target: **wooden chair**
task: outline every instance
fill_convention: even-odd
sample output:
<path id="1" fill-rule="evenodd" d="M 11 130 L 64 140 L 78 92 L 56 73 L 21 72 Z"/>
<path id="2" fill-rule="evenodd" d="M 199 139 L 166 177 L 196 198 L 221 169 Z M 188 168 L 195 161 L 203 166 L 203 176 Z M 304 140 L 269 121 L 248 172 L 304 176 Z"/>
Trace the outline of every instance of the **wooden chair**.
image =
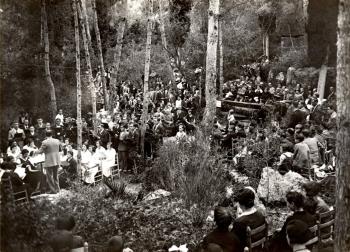
<path id="1" fill-rule="evenodd" d="M 324 213 L 320 213 L 318 216 L 318 239 L 321 244 L 323 240 L 331 239 L 334 239 L 334 229 L 335 213 L 335 209 L 333 209 L 329 211 Z"/>
<path id="2" fill-rule="evenodd" d="M 94 178 L 95 178 L 94 183 L 92 184 L 96 185 L 98 183 L 102 182 L 103 178 L 104 177 L 101 169 L 100 169 L 97 174 L 96 174 Z"/>
<path id="3" fill-rule="evenodd" d="M 309 229 L 313 236 L 313 238 L 309 240 L 306 244 L 306 246 L 313 246 L 317 245 L 319 240 L 318 237 L 318 221 L 317 224 L 309 228 Z"/>
<path id="4" fill-rule="evenodd" d="M 268 239 L 268 224 L 266 223 L 262 225 L 252 230 L 251 230 L 249 226 L 247 228 L 247 245 L 244 249 L 244 252 L 252 252 L 254 248 L 260 247 L 264 247 Z M 260 233 L 264 234 L 264 237 L 256 241 L 252 242 L 252 236 L 259 234 L 262 234 Z"/>
<path id="5" fill-rule="evenodd" d="M 3 178 L 2 181 L 3 184 L 5 189 L 9 194 L 10 192 L 10 197 L 13 202 L 16 206 L 26 204 L 30 201 L 29 200 L 28 194 L 26 189 L 15 192 L 14 192 L 12 184 L 11 179 L 10 177 L 6 178 Z"/>
<path id="6" fill-rule="evenodd" d="M 116 163 L 115 165 L 111 167 L 111 176 L 113 180 L 116 175 L 119 179 L 120 177 L 120 172 L 119 159 L 118 152 L 116 155 Z"/>

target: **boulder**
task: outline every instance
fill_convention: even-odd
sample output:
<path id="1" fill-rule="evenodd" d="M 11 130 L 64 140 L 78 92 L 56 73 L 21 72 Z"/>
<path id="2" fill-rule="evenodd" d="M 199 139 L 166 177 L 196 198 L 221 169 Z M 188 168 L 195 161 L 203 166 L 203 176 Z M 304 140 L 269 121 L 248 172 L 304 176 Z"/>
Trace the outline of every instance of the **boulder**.
<path id="1" fill-rule="evenodd" d="M 170 196 L 171 194 L 171 193 L 167 191 L 162 189 L 158 189 L 158 190 L 151 192 L 145 196 L 144 200 L 147 201 L 149 201 L 161 198 Z"/>
<path id="2" fill-rule="evenodd" d="M 265 167 L 262 172 L 261 178 L 258 187 L 257 191 L 258 197 L 262 199 L 268 203 L 277 202 L 281 202 L 285 201 L 285 197 L 287 193 L 292 190 L 295 191 L 301 191 L 304 183 L 308 181 L 307 179 L 303 177 L 299 174 L 295 172 L 290 171 L 284 175 L 281 175 L 278 171 L 273 169 L 269 167 Z"/>

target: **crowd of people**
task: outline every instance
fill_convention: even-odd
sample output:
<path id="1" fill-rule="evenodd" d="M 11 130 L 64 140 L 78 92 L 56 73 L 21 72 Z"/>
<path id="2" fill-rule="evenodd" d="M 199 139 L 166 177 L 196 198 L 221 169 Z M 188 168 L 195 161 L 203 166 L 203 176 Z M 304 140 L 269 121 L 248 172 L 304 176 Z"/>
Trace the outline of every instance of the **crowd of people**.
<path id="1" fill-rule="evenodd" d="M 8 148 L 0 157 L 1 178 L 10 177 L 14 188 L 26 188 L 30 194 L 45 187 L 51 193 L 58 193 L 60 189 L 69 187 L 70 181 L 79 179 L 88 185 L 94 184 L 96 176 L 100 173 L 106 178 L 110 177 L 115 166 L 126 172 L 131 172 L 140 158 L 154 158 L 166 137 L 174 137 L 178 142 L 185 140 L 197 130 L 200 121 L 201 99 L 198 87 L 189 85 L 184 78 L 177 79 L 175 85 L 169 88 L 158 78 L 151 84 L 155 87 L 145 98 L 149 102 L 144 147 L 144 157 L 141 156 L 140 134 L 141 120 L 144 99 L 141 89 L 129 82 L 124 82 L 118 85 L 113 95 L 113 111 L 107 111 L 102 108 L 97 114 L 97 131 L 93 129 L 93 118 L 90 114 L 82 119 L 83 143 L 81 150 L 81 169 L 77 170 L 77 128 L 76 119 L 68 116 L 60 108 L 52 124 L 40 118 L 33 120 L 29 113 L 21 113 L 18 120 L 12 123 L 8 133 Z M 294 82 L 287 84 L 280 73 L 275 79 L 266 70 L 267 66 L 262 63 L 259 67 L 244 66 L 242 75 L 239 79 L 225 83 L 223 90 L 223 100 L 261 104 L 268 103 L 274 106 L 270 119 L 263 124 L 255 118 L 238 119 L 233 108 L 227 113 L 219 112 L 212 125 L 211 138 L 213 146 L 218 146 L 235 165 L 239 166 L 241 158 L 250 154 L 250 143 L 271 142 L 274 138 L 279 140 L 280 154 L 273 160 L 281 175 L 291 171 L 297 172 L 309 179 L 315 178 L 315 173 L 321 171 L 334 172 L 334 154 L 336 127 L 335 93 L 332 87 L 327 99 L 321 100 L 315 88 Z M 218 227 L 204 239 L 203 248 L 207 251 L 242 251 L 246 244 L 246 227 L 255 228 L 266 223 L 265 213 L 258 211 L 254 201 L 256 197 L 251 188 L 246 188 L 235 198 L 238 203 L 237 217 L 232 223 L 232 216 L 226 207 L 215 208 L 215 221 Z M 310 193 L 307 201 L 299 192 L 290 192 L 286 196 L 289 205 L 294 214 L 288 218 L 281 231 L 273 237 L 272 242 L 276 247 L 268 251 L 309 251 L 305 245 L 309 236 L 308 227 L 315 224 L 315 213 L 330 209 L 314 194 Z M 51 161 L 46 158 L 53 153 Z"/>
<path id="2" fill-rule="evenodd" d="M 250 187 L 245 187 L 238 192 L 232 201 L 231 206 L 225 205 L 217 206 L 214 211 L 214 220 L 216 224 L 216 228 L 211 232 L 205 236 L 197 251 L 216 252 L 225 251 L 236 252 L 245 251 L 244 248 L 248 246 L 247 239 L 247 227 L 253 230 L 267 223 L 266 216 L 266 210 L 263 205 L 258 203 L 254 189 Z M 304 185 L 304 192 L 291 191 L 287 193 L 286 200 L 289 208 L 293 214 L 289 215 L 280 230 L 272 230 L 269 240 L 262 245 L 253 249 L 253 251 L 286 252 L 293 251 L 301 251 L 305 252 L 312 251 L 313 246 L 311 241 L 316 235 L 309 229 L 316 225 L 317 218 L 317 214 L 324 213 L 329 211 L 333 208 L 328 206 L 319 195 L 320 191 L 320 185 L 316 182 L 309 182 Z M 332 251 L 331 238 L 329 235 L 329 230 L 321 230 L 326 235 L 322 241 L 323 246 L 319 246 L 320 251 Z M 267 236 L 268 230 L 267 224 L 265 228 L 250 237 L 253 243 Z"/>

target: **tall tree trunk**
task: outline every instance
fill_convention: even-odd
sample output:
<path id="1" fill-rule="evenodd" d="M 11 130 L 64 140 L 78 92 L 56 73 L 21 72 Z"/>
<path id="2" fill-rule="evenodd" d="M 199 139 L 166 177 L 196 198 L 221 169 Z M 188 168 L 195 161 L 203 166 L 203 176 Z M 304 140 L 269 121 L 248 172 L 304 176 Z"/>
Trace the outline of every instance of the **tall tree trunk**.
<path id="1" fill-rule="evenodd" d="M 170 78 L 174 86 L 175 83 L 175 79 L 173 69 L 171 65 L 171 62 L 168 50 L 167 40 L 165 30 L 165 26 L 164 13 L 163 8 L 164 0 L 158 0 L 159 8 L 159 20 L 160 28 L 162 43 L 164 49 L 166 60 L 168 66 L 168 70 L 170 75 Z"/>
<path id="2" fill-rule="evenodd" d="M 94 27 L 96 38 L 98 51 L 98 55 L 100 64 L 101 74 L 102 83 L 104 99 L 105 109 L 107 110 L 109 109 L 109 105 L 108 103 L 109 99 L 108 98 L 108 94 L 106 85 L 105 70 L 103 56 L 101 41 L 99 28 L 98 25 L 98 19 L 97 15 L 96 4 L 95 0 L 91 0 L 93 12 L 93 14 L 94 20 L 93 18 L 94 23 Z"/>
<path id="3" fill-rule="evenodd" d="M 269 40 L 269 34 L 270 33 L 266 32 L 265 39 L 265 54 L 268 60 L 269 58 L 270 52 L 269 47 L 269 43 L 270 45 Z"/>
<path id="4" fill-rule="evenodd" d="M 91 59 L 90 57 L 89 44 L 87 36 L 87 31 L 86 24 L 84 21 L 82 9 L 82 2 L 78 1 L 77 7 L 80 26 L 80 27 L 82 34 L 84 48 L 85 56 L 88 72 L 88 79 L 91 95 L 92 114 L 93 126 L 94 132 L 97 133 L 97 129 L 96 114 L 97 111 L 96 106 L 96 88 L 93 80 L 92 71 Z"/>
<path id="5" fill-rule="evenodd" d="M 146 42 L 145 63 L 144 80 L 143 101 L 143 108 L 141 120 L 142 125 L 141 126 L 141 154 L 143 158 L 145 153 L 144 146 L 145 136 L 147 120 L 148 120 L 148 112 L 149 96 L 148 98 L 149 82 L 150 63 L 151 57 L 151 52 L 152 30 L 152 17 L 153 13 L 151 11 L 151 0 L 148 0 L 147 5 L 148 3 L 148 11 L 149 9 L 147 24 L 147 38 Z"/>
<path id="6" fill-rule="evenodd" d="M 111 75 L 111 86 L 114 92 L 118 81 L 118 74 L 120 63 L 122 51 L 123 42 L 123 38 L 125 29 L 126 23 L 127 0 L 123 0 L 123 10 L 121 14 L 121 17 L 118 24 L 117 37 L 117 43 L 115 47 L 114 60 L 113 67 Z"/>
<path id="7" fill-rule="evenodd" d="M 208 36 L 207 41 L 206 64 L 206 68 L 205 91 L 206 105 L 205 109 L 204 118 L 204 123 L 208 126 L 212 122 L 216 112 L 216 92 L 217 70 L 217 59 L 218 37 L 218 27 L 220 0 L 209 0 L 208 23 Z"/>
<path id="8" fill-rule="evenodd" d="M 90 45 L 91 41 L 90 28 L 88 17 L 87 15 L 86 0 L 81 0 L 80 6 L 82 11 L 83 19 L 85 24 L 86 30 L 86 34 L 88 42 L 89 42 L 89 46 L 92 46 Z"/>
<path id="9" fill-rule="evenodd" d="M 222 23 L 223 21 L 221 17 L 220 16 L 219 23 L 219 33 L 218 37 L 219 41 L 219 76 L 220 94 L 220 98 L 222 98 L 223 92 L 224 79 L 223 70 L 223 49 L 222 32 Z"/>
<path id="10" fill-rule="evenodd" d="M 339 0 L 338 28 L 337 57 L 337 124 L 338 128 L 336 150 L 337 163 L 336 172 L 337 181 L 336 190 L 336 207 L 335 230 L 335 246 L 334 251 L 341 252 L 346 252 L 350 251 L 350 38 L 350 1 L 346 0 Z"/>
<path id="11" fill-rule="evenodd" d="M 57 112 L 57 109 L 56 96 L 54 84 L 51 77 L 50 68 L 50 50 L 48 28 L 47 19 L 46 4 L 46 0 L 41 0 L 41 12 L 43 24 L 44 47 L 44 57 L 45 73 L 45 77 L 49 88 L 50 98 L 50 105 L 51 119 L 53 120 Z"/>
<path id="12" fill-rule="evenodd" d="M 77 146 L 78 153 L 77 158 L 77 170 L 81 172 L 81 158 L 82 136 L 82 127 L 81 106 L 81 80 L 80 75 L 81 77 L 80 70 L 80 45 L 79 30 L 79 26 L 77 8 L 77 0 L 72 0 L 73 11 L 74 17 L 74 23 L 75 39 L 75 43 L 76 49 L 75 47 L 76 69 L 76 79 L 77 85 L 76 83 L 77 93 Z"/>

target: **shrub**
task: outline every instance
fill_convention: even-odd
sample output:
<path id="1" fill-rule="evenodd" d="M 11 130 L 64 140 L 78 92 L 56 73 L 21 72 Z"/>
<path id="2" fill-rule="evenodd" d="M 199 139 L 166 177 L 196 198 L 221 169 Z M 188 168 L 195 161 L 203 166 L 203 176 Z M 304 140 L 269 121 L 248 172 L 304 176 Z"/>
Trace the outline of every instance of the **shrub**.
<path id="1" fill-rule="evenodd" d="M 155 162 L 154 166 L 149 173 L 149 177 L 150 183 L 166 190 L 172 191 L 174 195 L 183 200 L 186 208 L 192 212 L 193 222 L 194 225 L 201 226 L 207 216 L 209 209 L 222 200 L 225 194 L 225 188 L 228 183 L 225 166 L 222 162 L 222 155 L 215 150 L 211 149 L 209 139 L 199 130 L 192 140 L 178 143 L 174 142 L 167 142 L 160 148 L 159 157 Z"/>

